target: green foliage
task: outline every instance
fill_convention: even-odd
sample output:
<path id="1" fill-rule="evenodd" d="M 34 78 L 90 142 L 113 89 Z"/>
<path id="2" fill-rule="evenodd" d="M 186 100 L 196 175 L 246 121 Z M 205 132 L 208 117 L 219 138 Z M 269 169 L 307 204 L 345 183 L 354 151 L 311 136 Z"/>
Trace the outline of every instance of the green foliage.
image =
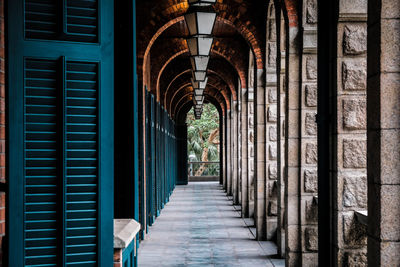
<path id="1" fill-rule="evenodd" d="M 210 104 L 204 104 L 201 119 L 196 120 L 194 116 L 194 112 L 193 108 L 188 112 L 186 121 L 188 126 L 188 155 L 196 155 L 196 161 L 201 161 L 202 154 L 205 148 L 208 148 L 208 161 L 219 161 L 219 155 L 218 144 L 214 144 L 219 142 L 219 132 L 218 134 L 211 144 L 207 143 L 211 133 L 215 130 L 219 128 L 219 114 L 217 110 L 214 105 Z"/>

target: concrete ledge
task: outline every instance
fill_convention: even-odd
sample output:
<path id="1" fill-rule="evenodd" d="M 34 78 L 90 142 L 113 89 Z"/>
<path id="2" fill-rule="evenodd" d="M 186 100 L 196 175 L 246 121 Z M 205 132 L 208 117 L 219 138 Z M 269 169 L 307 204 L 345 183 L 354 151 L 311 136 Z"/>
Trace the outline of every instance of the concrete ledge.
<path id="1" fill-rule="evenodd" d="M 129 245 L 136 236 L 140 229 L 140 223 L 139 223 L 132 219 L 114 219 L 114 248 L 118 248 L 123 249 L 129 246 Z"/>

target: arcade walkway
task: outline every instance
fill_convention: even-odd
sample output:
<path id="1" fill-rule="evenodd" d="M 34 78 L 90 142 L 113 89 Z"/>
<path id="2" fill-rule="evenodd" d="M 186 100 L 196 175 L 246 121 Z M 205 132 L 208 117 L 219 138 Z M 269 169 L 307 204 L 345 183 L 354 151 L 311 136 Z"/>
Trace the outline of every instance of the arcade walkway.
<path id="1" fill-rule="evenodd" d="M 252 233 L 232 204 L 218 183 L 208 182 L 197 182 L 182 186 L 177 186 L 170 200 L 155 223 L 150 229 L 148 237 L 140 245 L 138 262 L 140 266 L 269 266 L 284 266 L 284 260 L 272 259 L 276 252 L 276 246 L 271 242 L 266 241 L 260 242 L 255 241 Z"/>

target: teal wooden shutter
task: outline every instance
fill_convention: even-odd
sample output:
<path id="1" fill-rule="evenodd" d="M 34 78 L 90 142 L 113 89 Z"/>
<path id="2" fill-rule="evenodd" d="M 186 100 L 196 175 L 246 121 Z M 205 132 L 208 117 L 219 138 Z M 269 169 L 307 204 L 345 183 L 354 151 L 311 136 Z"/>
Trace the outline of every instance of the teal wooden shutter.
<path id="1" fill-rule="evenodd" d="M 10 266 L 112 266 L 113 262 L 113 58 L 113 1 L 99 0 L 14 0 L 8 2 L 7 104 L 8 128 L 7 174 L 9 186 L 7 217 L 8 251 L 7 259 Z"/>

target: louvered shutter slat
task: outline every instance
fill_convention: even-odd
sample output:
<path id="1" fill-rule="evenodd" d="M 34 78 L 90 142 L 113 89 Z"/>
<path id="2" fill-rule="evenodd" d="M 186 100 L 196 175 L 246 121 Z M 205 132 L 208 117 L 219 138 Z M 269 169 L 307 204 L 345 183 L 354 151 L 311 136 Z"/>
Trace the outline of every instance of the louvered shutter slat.
<path id="1" fill-rule="evenodd" d="M 25 85 L 30 86 L 25 88 L 25 196 L 25 222 L 24 226 L 25 236 L 25 256 L 27 265 L 44 264 L 56 265 L 56 259 L 57 215 L 56 208 L 57 202 L 56 187 L 57 183 L 56 174 L 56 167 L 57 163 L 56 152 L 56 118 L 55 114 L 56 96 L 56 64 L 54 61 L 36 60 L 26 60 Z M 46 87 L 46 95 L 40 94 L 36 87 Z"/>
<path id="2" fill-rule="evenodd" d="M 98 120 L 97 116 L 98 112 L 97 73 L 97 65 L 88 63 L 86 64 L 72 62 L 67 64 L 67 147 L 67 241 L 67 264 L 93 265 L 97 258 L 97 239 L 98 193 L 97 168 L 98 164 L 97 145 L 98 140 L 97 128 Z"/>
<path id="3" fill-rule="evenodd" d="M 25 0 L 25 34 L 27 38 L 38 39 L 47 39 L 52 40 L 57 38 L 57 6 L 55 1 L 49 0 Z"/>
<path id="4" fill-rule="evenodd" d="M 62 28 L 59 9 L 61 7 L 62 1 L 44 0 L 25 0 L 25 34 L 27 38 L 35 39 L 56 40 L 95 43 L 98 39 L 98 1 L 96 0 L 91 1 L 83 0 L 66 1 L 66 17 L 64 22 L 65 24 L 66 32 L 61 32 Z"/>

